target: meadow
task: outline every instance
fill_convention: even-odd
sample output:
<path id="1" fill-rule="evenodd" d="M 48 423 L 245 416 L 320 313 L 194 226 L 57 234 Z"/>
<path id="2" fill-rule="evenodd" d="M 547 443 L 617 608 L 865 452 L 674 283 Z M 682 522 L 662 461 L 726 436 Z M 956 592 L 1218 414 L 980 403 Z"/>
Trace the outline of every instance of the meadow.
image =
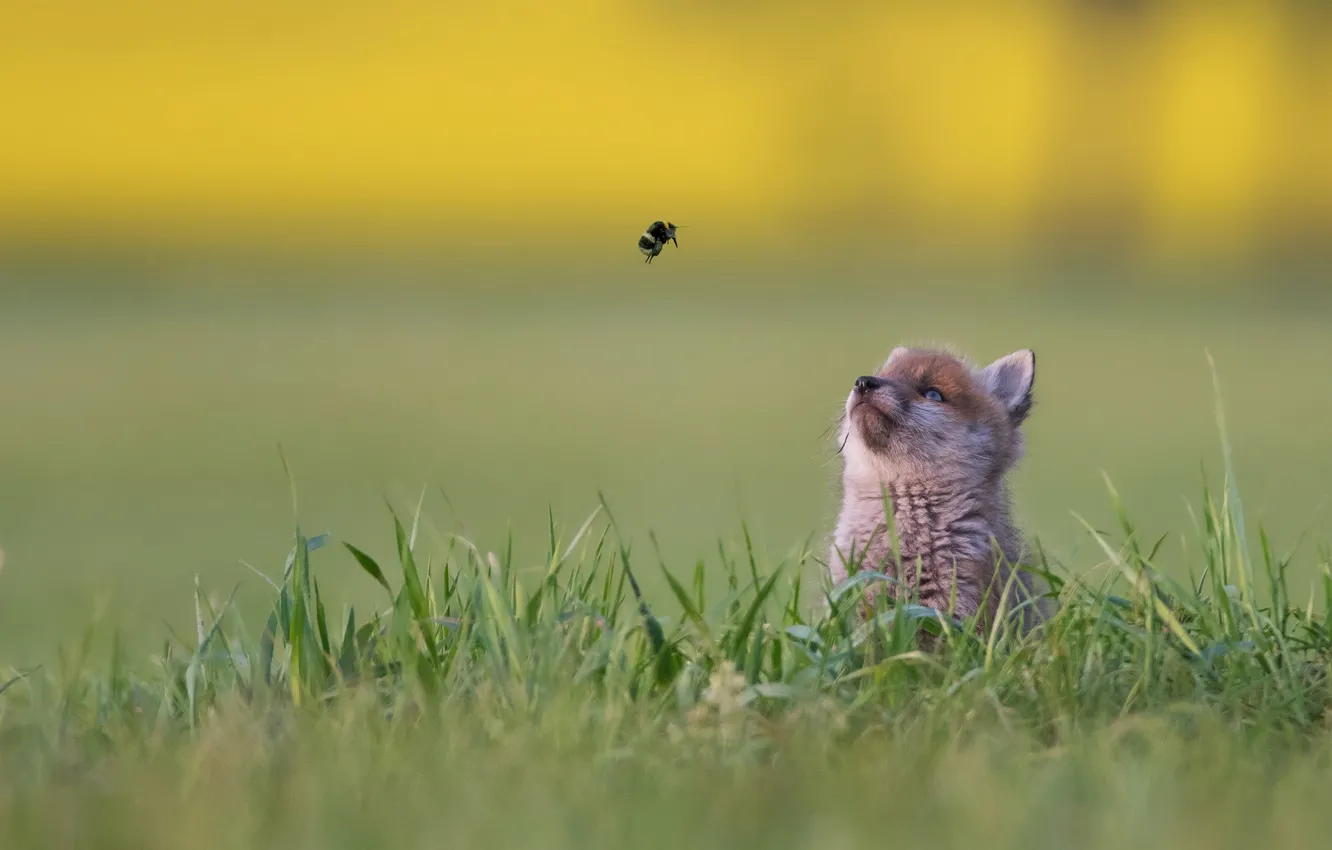
<path id="1" fill-rule="evenodd" d="M 406 511 L 423 495 L 434 545 L 458 530 L 491 551 L 513 543 L 520 562 L 538 562 L 548 509 L 565 521 L 586 515 L 604 492 L 632 540 L 654 530 L 669 563 L 685 567 L 739 542 L 745 522 L 758 546 L 775 557 L 827 531 L 836 511 L 836 448 L 827 432 L 852 382 L 901 341 L 948 342 L 979 361 L 1027 346 L 1038 351 L 1037 408 L 1028 426 L 1029 449 L 1016 478 L 1018 508 L 1029 530 L 1076 567 L 1098 562 L 1071 509 L 1102 525 L 1111 517 L 1101 473 L 1109 476 L 1150 535 L 1171 534 L 1162 552 L 1167 571 L 1182 564 L 1205 471 L 1215 485 L 1219 459 L 1206 350 L 1212 351 L 1227 398 L 1237 469 L 1252 512 L 1285 547 L 1323 543 L 1331 465 L 1323 424 L 1331 419 L 1329 308 L 1313 296 L 1283 304 L 1268 294 L 1168 296 L 1161 291 L 991 290 L 941 278 L 922 286 L 906 274 L 816 293 L 814 286 L 770 286 L 756 274 L 696 282 L 699 272 L 682 262 L 645 274 L 594 277 L 541 269 L 524 281 L 465 286 L 427 277 L 419 287 L 367 292 L 364 282 L 273 288 L 258 274 L 231 287 L 116 288 L 11 285 L 0 318 L 0 550 L 0 664 L 39 661 L 104 605 L 109 623 L 154 646 L 166 621 L 179 630 L 195 574 L 213 588 L 240 583 L 244 610 L 263 599 L 243 561 L 262 568 L 286 551 L 292 519 L 278 445 L 286 452 L 301 490 L 301 522 L 384 556 L 384 499 Z M 367 589 L 352 582 L 334 586 L 352 602 Z"/>
<path id="2" fill-rule="evenodd" d="M 754 276 L 676 285 L 613 276 L 609 286 L 231 289 L 100 294 L 95 287 L 9 287 L 0 321 L 0 688 L 0 833 L 7 847 L 713 846 L 852 847 L 880 841 L 1029 847 L 1296 846 L 1326 833 L 1327 738 L 1327 422 L 1332 411 L 1326 299 L 1234 293 L 985 288 L 891 276 L 856 288 L 770 287 Z M 1028 346 L 1038 351 L 1037 402 L 1017 483 L 1018 513 L 1040 541 L 1064 609 L 1037 637 L 970 633 L 910 606 L 884 611 L 872 630 L 817 611 L 823 538 L 836 509 L 836 453 L 827 431 L 853 381 L 901 341 L 949 342 L 980 361 Z M 1216 363 L 1233 466 L 1227 476 L 1207 351 Z M 912 635 L 923 628 L 945 638 L 937 655 L 916 652 Z M 635 606 L 630 564 L 650 613 Z"/>

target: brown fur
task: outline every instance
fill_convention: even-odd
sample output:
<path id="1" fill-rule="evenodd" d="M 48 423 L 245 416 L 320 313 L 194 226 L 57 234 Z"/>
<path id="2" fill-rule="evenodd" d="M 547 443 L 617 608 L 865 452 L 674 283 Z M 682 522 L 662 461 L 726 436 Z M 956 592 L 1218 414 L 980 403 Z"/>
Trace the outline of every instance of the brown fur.
<path id="1" fill-rule="evenodd" d="M 877 374 L 880 384 L 865 392 L 851 391 L 839 436 L 843 449 L 843 500 L 829 563 L 835 583 L 847 577 L 849 564 L 881 572 L 896 580 L 899 597 L 909 589 L 922 603 L 964 618 L 980 611 L 982 623 L 996 615 L 1006 584 L 1014 577 L 1005 606 L 1010 611 L 1035 589 L 1030 574 L 1011 570 L 1027 556 L 1026 544 L 1013 522 L 1006 477 L 1023 453 L 1021 426 L 1030 411 L 1035 359 L 1030 351 L 1019 351 L 980 370 L 944 351 L 897 348 Z M 886 521 L 885 492 L 888 497 L 898 544 L 897 558 Z M 931 387 L 943 395 L 942 403 L 925 398 Z M 1022 618 L 1024 627 L 1035 621 L 1029 610 Z"/>

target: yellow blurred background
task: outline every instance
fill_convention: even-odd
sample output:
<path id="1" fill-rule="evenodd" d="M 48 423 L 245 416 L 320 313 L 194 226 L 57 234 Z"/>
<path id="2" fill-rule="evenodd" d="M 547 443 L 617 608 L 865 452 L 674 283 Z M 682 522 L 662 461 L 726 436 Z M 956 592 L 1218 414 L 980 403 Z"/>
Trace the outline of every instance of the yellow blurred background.
<path id="1" fill-rule="evenodd" d="M 5 106 L 0 143 L 0 241 L 17 244 L 123 239 L 166 244 L 321 241 L 503 247 L 520 239 L 529 250 L 579 250 L 610 228 L 634 230 L 665 214 L 702 232 L 717 246 L 878 248 L 889 233 L 896 238 L 1021 256 L 1086 241 L 1109 244 L 1138 256 L 1240 259 L 1325 247 L 1332 222 L 1332 5 L 1316 2 L 823 2 L 496 2 L 98 2 L 9 0 L 0 6 L 0 88 Z"/>

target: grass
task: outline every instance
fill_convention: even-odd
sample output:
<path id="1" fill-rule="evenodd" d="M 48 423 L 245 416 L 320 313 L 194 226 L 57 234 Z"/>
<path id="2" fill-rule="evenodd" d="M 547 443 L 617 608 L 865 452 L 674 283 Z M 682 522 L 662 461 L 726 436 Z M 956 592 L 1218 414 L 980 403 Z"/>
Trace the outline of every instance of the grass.
<path id="1" fill-rule="evenodd" d="M 1021 299 L 794 296 L 693 305 L 656 292 L 570 303 L 556 299 L 326 303 L 247 308 L 210 303 L 101 310 L 28 303 L 0 314 L 0 358 L 25 368 L 0 371 L 0 548 L 0 847 L 9 848 L 676 847 L 844 848 L 881 845 L 1050 848 L 1310 846 L 1331 830 L 1332 726 L 1328 709 L 1332 573 L 1316 510 L 1331 470 L 1320 423 L 1332 410 L 1324 372 L 1327 311 L 1263 308 Z M 823 585 L 821 523 L 832 501 L 830 457 L 818 439 L 835 412 L 848 364 L 871 362 L 897 339 L 947 339 L 980 357 L 1031 344 L 1042 353 L 1038 404 L 1016 490 L 1024 525 L 1043 541 L 1033 562 L 1059 598 L 1058 613 L 1034 635 L 972 630 L 910 603 L 881 607 L 868 625 L 848 615 L 875 574 Z M 1220 451 L 1197 441 L 1208 426 L 1206 346 L 1229 381 Z M 434 510 L 446 497 L 419 482 L 440 481 L 471 527 Z M 277 442 L 302 484 L 286 505 Z M 1198 496 L 1198 458 L 1224 475 Z M 94 597 L 114 589 L 85 630 Z M 591 511 L 583 503 L 604 484 L 607 496 Z M 847 315 L 875 331 L 849 335 Z"/>
<path id="2" fill-rule="evenodd" d="M 272 594 L 263 625 L 247 624 L 231 596 L 218 600 L 195 584 L 193 634 L 170 638 L 150 669 L 112 647 L 109 669 L 94 670 L 95 632 L 51 667 L 0 676 L 0 833 L 7 847 L 361 847 L 862 846 L 889 840 L 942 846 L 1103 847 L 1301 847 L 1323 836 L 1332 819 L 1321 800 L 1332 774 L 1328 679 L 1332 647 L 1332 570 L 1323 551 L 1311 566 L 1322 580 L 1311 598 L 1297 599 L 1290 586 L 1291 560 L 1276 558 L 1265 534 L 1249 540 L 1223 432 L 1224 486 L 1199 504 L 1198 561 L 1180 582 L 1156 568 L 1159 544 L 1143 537 L 1111 489 L 1116 531 L 1087 530 L 1104 557 L 1099 570 L 1075 575 L 1039 547 L 1029 567 L 1043 576 L 1060 606 L 1039 631 L 1023 636 L 997 622 L 989 631 L 882 593 L 868 622 L 853 614 L 866 587 L 887 577 L 863 569 L 835 588 L 805 578 L 816 556 L 803 546 L 770 563 L 755 552 L 746 529 L 741 553 L 675 571 L 621 533 L 606 502 L 580 525 L 564 529 L 550 518 L 540 571 L 522 570 L 508 546 L 493 554 L 456 535 L 440 553 L 423 544 L 420 509 L 391 517 L 394 563 L 298 530 L 281 574 L 263 577 Z M 373 608 L 337 610 L 320 587 L 334 569 L 357 570 L 382 594 Z M 637 578 L 658 573 L 667 593 L 646 597 Z M 934 651 L 918 648 L 922 631 L 936 636 Z"/>
<path id="3" fill-rule="evenodd" d="M 677 263 L 644 277 L 639 269 L 592 294 L 564 291 L 574 275 L 555 267 L 519 299 L 484 290 L 461 296 L 441 279 L 438 294 L 327 293 L 316 280 L 298 296 L 227 297 L 198 282 L 199 294 L 128 299 L 116 288 L 63 299 L 45 291 L 20 300 L 0 293 L 0 361 L 22 366 L 0 372 L 0 666 L 39 664 L 101 604 L 135 656 L 153 649 L 165 622 L 181 634 L 191 629 L 188 577 L 197 573 L 207 587 L 241 586 L 236 604 L 251 622 L 267 615 L 264 586 L 238 560 L 277 572 L 291 537 L 283 477 L 274 446 L 282 444 L 302 484 L 302 515 L 310 530 L 360 542 L 381 562 L 396 556 L 379 523 L 385 494 L 406 513 L 428 483 L 421 536 L 433 546 L 453 532 L 498 551 L 513 532 L 514 560 L 527 568 L 542 562 L 548 507 L 559 517 L 585 517 L 604 490 L 622 530 L 642 548 L 655 529 L 667 564 L 686 566 L 715 552 L 717 537 L 742 550 L 737 529 L 746 521 L 759 557 L 769 562 L 830 526 L 836 509 L 834 444 L 826 435 L 850 381 L 901 341 L 949 341 L 979 359 L 1030 345 L 1038 351 L 1037 404 L 1015 485 L 1019 521 L 1079 573 L 1103 558 L 1069 508 L 1100 528 L 1115 521 L 1103 496 L 1102 469 L 1112 477 L 1147 539 L 1171 533 L 1156 559 L 1163 573 L 1182 581 L 1197 553 L 1185 500 L 1197 502 L 1200 458 L 1217 470 L 1204 348 L 1211 348 L 1227 380 L 1237 476 L 1244 485 L 1250 525 L 1260 519 L 1283 545 L 1325 526 L 1332 461 L 1320 423 L 1332 417 L 1332 387 L 1323 374 L 1332 352 L 1327 306 L 1237 302 L 1218 295 L 1202 305 L 1137 295 L 956 291 L 944 280 L 922 289 L 900 275 L 853 292 L 767 291 L 766 272 L 673 290 L 695 272 Z M 324 591 L 363 610 L 373 592 L 351 572 L 329 569 Z M 1290 580 L 1304 592 L 1319 576 L 1300 558 Z M 645 569 L 639 579 L 649 594 L 670 593 L 658 573 Z"/>

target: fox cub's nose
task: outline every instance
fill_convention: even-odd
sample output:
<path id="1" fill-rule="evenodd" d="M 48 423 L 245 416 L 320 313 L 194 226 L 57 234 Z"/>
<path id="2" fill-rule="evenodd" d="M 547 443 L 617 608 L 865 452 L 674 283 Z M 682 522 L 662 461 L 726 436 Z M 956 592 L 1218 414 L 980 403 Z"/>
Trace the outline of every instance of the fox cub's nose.
<path id="1" fill-rule="evenodd" d="M 879 378 L 871 376 L 862 376 L 856 379 L 854 386 L 855 392 L 864 395 L 882 386 L 884 382 Z"/>

